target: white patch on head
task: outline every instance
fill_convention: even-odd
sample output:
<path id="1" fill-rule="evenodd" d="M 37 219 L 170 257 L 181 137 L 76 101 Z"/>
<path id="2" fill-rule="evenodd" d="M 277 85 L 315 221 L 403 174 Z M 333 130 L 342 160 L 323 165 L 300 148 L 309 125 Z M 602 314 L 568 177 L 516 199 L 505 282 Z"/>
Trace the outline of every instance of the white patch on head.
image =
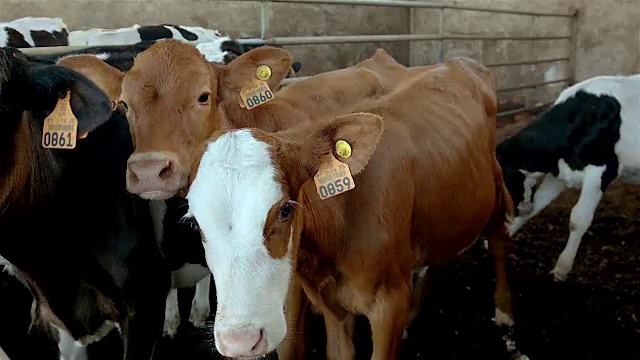
<path id="1" fill-rule="evenodd" d="M 533 210 L 533 188 L 537 183 L 539 178 L 546 174 L 542 172 L 530 172 L 523 170 L 518 170 L 525 175 L 525 179 L 523 183 L 524 192 L 523 195 L 523 199 L 517 206 L 522 215 L 530 214 Z"/>
<path id="2" fill-rule="evenodd" d="M 292 272 L 290 254 L 293 239 L 289 239 L 289 253 L 281 259 L 271 258 L 264 242 L 264 230 L 268 211 L 284 197 L 282 186 L 276 179 L 277 174 L 267 144 L 257 140 L 247 128 L 224 134 L 208 145 L 202 157 L 194 180 L 186 197 L 189 204 L 189 213 L 195 217 L 204 236 L 204 246 L 207 263 L 214 276 L 218 301 L 215 326 L 216 344 L 219 348 L 219 333 L 231 330 L 246 330 L 255 331 L 264 328 L 269 350 L 273 350 L 282 340 L 287 332 L 283 309 Z"/>

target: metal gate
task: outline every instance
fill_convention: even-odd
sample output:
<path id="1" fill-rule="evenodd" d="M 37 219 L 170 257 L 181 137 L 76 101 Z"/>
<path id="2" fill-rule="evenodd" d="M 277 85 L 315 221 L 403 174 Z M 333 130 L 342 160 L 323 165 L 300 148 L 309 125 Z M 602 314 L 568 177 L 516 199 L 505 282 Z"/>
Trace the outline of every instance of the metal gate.
<path id="1" fill-rule="evenodd" d="M 570 84 L 575 83 L 577 10 L 572 13 L 542 12 L 493 8 L 452 4 L 416 1 L 370 0 L 223 0 L 227 1 L 259 1 L 261 6 L 261 36 L 257 38 L 243 38 L 237 39 L 241 44 L 262 45 L 299 45 L 386 42 L 429 41 L 439 41 L 438 56 L 439 63 L 444 61 L 443 40 L 502 40 L 525 41 L 552 40 L 570 40 L 570 56 L 517 62 L 483 63 L 489 68 L 540 64 L 556 62 L 568 62 L 569 76 L 562 78 L 541 82 L 503 88 L 496 90 L 500 93 L 512 92 L 525 89 L 541 87 L 549 84 L 564 83 Z M 269 8 L 271 3 L 311 4 L 322 5 L 350 5 L 384 7 L 421 8 L 439 9 L 439 25 L 437 34 L 413 34 L 367 35 L 320 36 L 267 37 L 269 30 Z M 446 32 L 445 11 L 459 11 L 461 10 L 490 13 L 495 13 L 534 17 L 560 17 L 570 19 L 570 34 L 543 36 L 466 35 L 460 34 L 450 34 Z M 85 47 L 72 46 L 62 47 L 38 48 L 21 49 L 27 54 L 34 54 L 55 53 L 80 49 Z M 552 103 L 547 103 L 501 112 L 497 116 L 504 116 L 521 112 L 531 111 L 546 107 Z M 284 84 L 293 82 L 306 78 L 299 77 L 290 79 L 285 79 Z"/>

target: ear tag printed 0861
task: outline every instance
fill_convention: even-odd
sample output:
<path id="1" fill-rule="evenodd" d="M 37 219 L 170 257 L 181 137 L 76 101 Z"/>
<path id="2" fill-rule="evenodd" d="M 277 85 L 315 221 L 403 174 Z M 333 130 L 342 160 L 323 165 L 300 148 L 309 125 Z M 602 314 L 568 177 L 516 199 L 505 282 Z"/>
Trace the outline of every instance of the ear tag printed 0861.
<path id="1" fill-rule="evenodd" d="M 76 146 L 78 121 L 73 112 L 70 105 L 70 92 L 68 89 L 65 97 L 58 100 L 56 106 L 50 115 L 45 118 L 44 123 L 42 137 L 42 145 L 44 148 L 57 149 L 74 149 Z"/>
<path id="2" fill-rule="evenodd" d="M 355 188 L 355 183 L 349 168 L 349 165 L 336 159 L 331 151 L 322 163 L 318 171 L 314 177 L 317 192 L 322 200 L 338 195 Z M 343 140 L 339 140 L 336 144 L 336 150 L 339 156 L 347 158 L 351 156 L 351 146 Z"/>

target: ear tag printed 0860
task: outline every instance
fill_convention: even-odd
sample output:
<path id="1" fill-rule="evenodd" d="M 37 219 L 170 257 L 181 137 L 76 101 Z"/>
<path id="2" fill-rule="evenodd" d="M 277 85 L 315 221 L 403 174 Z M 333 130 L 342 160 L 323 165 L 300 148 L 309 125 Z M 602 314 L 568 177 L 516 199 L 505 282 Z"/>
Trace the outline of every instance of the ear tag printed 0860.
<path id="1" fill-rule="evenodd" d="M 42 145 L 44 148 L 57 149 L 74 149 L 76 146 L 78 121 L 73 112 L 70 105 L 70 92 L 68 89 L 65 97 L 58 100 L 56 106 L 50 115 L 45 118 L 42 135 Z"/>
<path id="2" fill-rule="evenodd" d="M 242 108 L 251 109 L 273 100 L 274 96 L 272 91 L 266 81 L 271 77 L 272 73 L 271 69 L 265 65 L 261 65 L 256 70 L 256 74 L 257 80 L 252 80 L 241 89 L 240 94 L 240 105 Z"/>
<path id="3" fill-rule="evenodd" d="M 335 158 L 332 151 L 327 156 L 320 166 L 318 171 L 314 177 L 317 192 L 322 200 L 338 195 L 355 188 L 355 184 L 348 164 L 342 162 Z M 336 144 L 336 150 L 339 156 L 347 158 L 351 156 L 351 146 L 344 141 L 340 140 Z"/>

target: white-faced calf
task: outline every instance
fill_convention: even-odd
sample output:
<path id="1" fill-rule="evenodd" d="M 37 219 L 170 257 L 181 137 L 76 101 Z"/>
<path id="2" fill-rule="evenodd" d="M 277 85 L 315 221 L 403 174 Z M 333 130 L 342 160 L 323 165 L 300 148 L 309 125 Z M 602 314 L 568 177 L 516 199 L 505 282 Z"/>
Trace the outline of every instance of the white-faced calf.
<path id="1" fill-rule="evenodd" d="M 353 359 L 355 352 L 350 335 L 355 315 L 366 314 L 372 326 L 373 359 L 396 359 L 403 331 L 415 313 L 411 301 L 422 286 L 413 283 L 412 272 L 421 273 L 424 267 L 451 258 L 468 248 L 484 231 L 489 237 L 496 268 L 496 321 L 512 326 L 511 298 L 505 271 L 508 236 L 505 222 L 512 213 L 512 204 L 503 182 L 501 170 L 495 156 L 496 99 L 494 82 L 488 70 L 470 59 L 457 58 L 400 83 L 390 94 L 351 107 L 349 115 L 312 121 L 278 132 L 250 129 L 219 131 L 203 145 L 199 162 L 193 169 L 188 195 L 189 213 L 200 225 L 208 264 L 214 275 L 218 297 L 214 338 L 219 352 L 228 357 L 262 356 L 276 347 L 288 333 L 282 309 L 289 285 L 298 281 L 311 301 L 324 316 L 328 335 L 327 356 L 331 359 Z M 298 117 L 298 113 L 280 113 L 280 117 Z"/>

